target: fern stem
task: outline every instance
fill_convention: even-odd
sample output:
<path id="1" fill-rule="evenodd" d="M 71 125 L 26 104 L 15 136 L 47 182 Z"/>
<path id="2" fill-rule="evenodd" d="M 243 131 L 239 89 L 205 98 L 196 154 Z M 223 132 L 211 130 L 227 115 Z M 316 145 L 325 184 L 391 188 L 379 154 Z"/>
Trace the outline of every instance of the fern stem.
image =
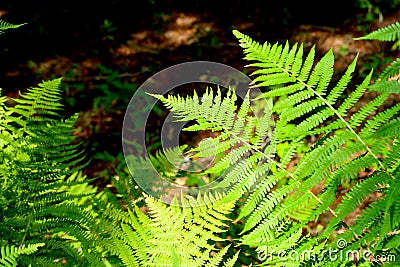
<path id="1" fill-rule="evenodd" d="M 234 134 L 224 125 L 220 125 L 222 130 L 223 131 L 227 133 L 234 138 L 235 138 L 255 151 L 259 153 L 263 156 L 268 160 L 274 163 L 277 167 L 283 171 L 293 179 L 300 185 L 301 185 L 301 183 L 293 174 L 286 170 L 284 166 L 275 160 L 271 158 L 263 151 L 259 149 L 252 146 L 245 140 L 239 136 Z M 322 200 L 310 190 L 308 188 L 307 192 L 321 204 L 323 204 Z M 204 116 L 204 120 L 209 120 L 214 123 L 219 123 L 219 122 L 208 116 Z M 329 207 L 328 208 L 328 209 L 332 214 L 335 217 L 337 217 L 336 213 Z"/>
<path id="2" fill-rule="evenodd" d="M 20 248 L 22 248 L 23 245 L 28 234 L 29 230 L 31 226 L 31 223 L 33 218 L 32 213 L 29 216 L 29 220 L 28 218 L 27 222 L 24 235 L 22 239 L 20 244 Z"/>
<path id="3" fill-rule="evenodd" d="M 293 179 L 300 185 L 301 185 L 301 183 L 291 172 L 287 171 L 285 167 L 274 159 L 273 159 L 266 154 L 261 150 L 253 147 L 244 140 L 238 136 L 235 135 L 235 137 L 239 139 L 241 142 L 249 146 L 254 150 L 259 153 L 263 156 L 268 160 L 274 163 L 277 167 L 283 171 Z M 321 204 L 323 204 L 322 200 L 309 189 L 306 191 Z M 329 207 L 328 208 L 328 209 L 332 214 L 335 217 L 337 217 L 336 213 Z"/>
<path id="4" fill-rule="evenodd" d="M 368 153 L 369 153 L 376 159 L 379 166 L 386 172 L 388 172 L 383 164 L 375 154 L 362 139 L 350 125 L 336 109 L 323 97 L 316 91 L 313 88 L 303 81 L 295 77 L 297 81 L 301 82 L 308 89 L 319 98 L 324 102 L 324 104 L 328 106 L 335 114 L 345 125 L 354 135 L 358 141 L 362 143 L 365 147 Z M 283 67 L 279 66 L 285 72 L 289 75 L 292 75 L 287 71 L 283 68 Z"/>

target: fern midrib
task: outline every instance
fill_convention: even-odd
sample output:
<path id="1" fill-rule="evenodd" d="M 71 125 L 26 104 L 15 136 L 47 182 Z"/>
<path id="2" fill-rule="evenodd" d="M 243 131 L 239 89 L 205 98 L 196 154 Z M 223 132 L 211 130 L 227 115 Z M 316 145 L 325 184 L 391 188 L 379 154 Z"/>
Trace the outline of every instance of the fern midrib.
<path id="1" fill-rule="evenodd" d="M 226 132 L 230 134 L 229 135 L 234 137 L 241 141 L 244 144 L 248 146 L 255 151 L 259 153 L 263 156 L 270 161 L 274 162 L 277 167 L 283 171 L 300 185 L 301 185 L 301 183 L 293 174 L 286 170 L 285 166 L 284 166 L 274 159 L 270 157 L 263 151 L 259 149 L 254 147 L 245 140 L 239 136 L 236 135 L 232 133 L 223 125 L 221 125 L 222 129 Z M 323 204 L 322 200 L 318 198 L 318 196 L 313 193 L 309 188 L 307 192 L 321 204 Z M 205 119 L 218 124 L 220 122 L 216 121 L 215 121 L 211 118 L 205 117 Z M 336 213 L 329 207 L 328 208 L 330 212 L 331 212 L 333 216 L 337 217 Z"/>
<path id="2" fill-rule="evenodd" d="M 215 123 L 221 127 L 223 131 L 227 133 L 231 136 L 242 142 L 244 144 L 248 146 L 255 151 L 259 153 L 267 159 L 275 163 L 275 165 L 293 179 L 300 185 L 301 185 L 301 183 L 293 174 L 286 170 L 285 166 L 284 166 L 275 160 L 270 157 L 263 151 L 259 149 L 254 147 L 250 144 L 244 139 L 239 136 L 238 136 L 233 133 L 224 125 L 220 125 L 220 122 L 218 120 L 214 120 L 212 116 L 207 116 L 203 114 L 199 114 L 205 121 L 209 121 L 213 123 Z M 323 204 L 322 200 L 309 189 L 305 192 L 307 192 L 321 204 Z M 331 212 L 333 216 L 337 217 L 336 213 L 329 207 L 328 208 L 330 212 Z"/>
<path id="3" fill-rule="evenodd" d="M 303 86 L 309 90 L 324 102 L 324 104 L 330 108 L 335 114 L 345 125 L 350 131 L 357 139 L 360 142 L 364 145 L 366 149 L 377 161 L 382 170 L 388 173 L 394 179 L 395 179 L 387 170 L 383 164 L 377 156 L 368 146 L 350 125 L 336 109 L 320 94 L 316 91 L 309 85 L 305 82 L 300 79 L 295 75 L 288 71 L 282 66 L 277 62 L 275 62 L 275 65 L 280 68 L 283 72 L 287 73 L 290 77 L 294 77 L 297 81 L 303 84 Z"/>

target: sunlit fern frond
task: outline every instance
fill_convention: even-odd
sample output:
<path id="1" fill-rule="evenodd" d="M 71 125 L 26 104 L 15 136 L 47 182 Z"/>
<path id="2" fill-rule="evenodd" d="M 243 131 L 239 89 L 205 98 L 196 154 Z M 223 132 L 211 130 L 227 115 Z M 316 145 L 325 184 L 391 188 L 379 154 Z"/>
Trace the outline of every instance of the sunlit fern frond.
<path id="1" fill-rule="evenodd" d="M 13 29 L 18 28 L 21 26 L 25 25 L 25 23 L 21 24 L 13 24 L 0 19 L 0 34 L 2 34 L 5 30 L 9 29 Z"/>
<path id="2" fill-rule="evenodd" d="M 396 146 L 392 146 L 393 140 L 400 132 L 397 126 L 400 108 L 399 103 L 379 113 L 378 110 L 394 91 L 385 89 L 375 98 L 354 111 L 355 107 L 368 89 L 372 72 L 343 100 L 338 99 L 350 85 L 352 73 L 355 69 L 357 57 L 352 62 L 336 84 L 332 84 L 334 58 L 331 50 L 325 54 L 318 63 L 314 62 L 315 50 L 313 46 L 304 59 L 303 45 L 260 44 L 238 31 L 234 32 L 245 52 L 245 59 L 255 62 L 248 66 L 259 68 L 255 72 L 254 86 L 265 89 L 264 97 L 274 97 L 277 101 L 272 109 L 277 115 L 275 135 L 278 148 L 281 143 L 288 144 L 279 162 L 271 162 L 277 167 L 266 178 L 259 183 L 256 190 L 251 193 L 241 211 L 239 219 L 245 219 L 242 242 L 247 245 L 256 246 L 260 249 L 267 244 L 272 244 L 274 240 L 284 240 L 311 221 L 328 211 L 334 218 L 326 232 L 326 238 L 330 238 L 345 217 L 356 209 L 369 194 L 388 187 L 390 183 L 387 179 L 396 179 L 397 175 L 393 168 L 388 166 L 385 155 L 397 155 Z M 336 198 L 338 187 L 342 184 L 353 183 L 359 177 L 359 172 L 368 169 L 376 170 L 374 176 L 353 189 L 345 197 L 343 203 L 335 210 L 330 209 Z M 307 149 L 291 172 L 286 169 L 297 147 L 302 144 L 298 141 L 313 135 L 323 135 L 320 140 Z M 289 236 L 279 231 L 280 224 L 289 224 L 292 230 Z M 302 237 L 294 243 L 308 243 L 313 239 Z M 321 193 L 316 194 L 312 191 L 317 185 L 322 187 Z M 393 226 L 386 228 L 393 230 Z M 283 267 L 287 263 L 281 262 Z"/>
<path id="3" fill-rule="evenodd" d="M 399 21 L 389 25 L 372 32 L 362 37 L 356 38 L 354 39 L 357 40 L 373 40 L 388 41 L 392 41 L 400 39 L 400 25 Z"/>
<path id="4" fill-rule="evenodd" d="M 267 149 L 266 143 L 266 138 L 273 138 L 272 128 L 273 124 L 271 117 L 271 110 L 266 101 L 265 103 L 264 110 L 256 116 L 252 110 L 250 97 L 248 93 L 239 107 L 236 105 L 237 95 L 230 89 L 224 97 L 219 89 L 215 95 L 212 90 L 208 89 L 204 95 L 200 97 L 194 91 L 194 96 L 184 99 L 179 96 L 170 96 L 166 97 L 158 95 L 154 95 L 167 107 L 171 110 L 176 119 L 180 121 L 189 121 L 193 120 L 197 123 L 184 129 L 188 131 L 208 130 L 220 132 L 216 137 L 203 139 L 197 148 L 194 148 L 188 151 L 196 153 L 191 157 L 215 157 L 214 165 L 205 171 L 204 174 L 214 174 L 221 175 L 223 179 L 217 186 L 219 188 L 226 188 L 237 197 L 253 186 L 256 181 L 265 175 L 269 168 L 266 164 L 259 164 L 262 160 L 267 161 L 275 153 L 273 144 Z"/>
<path id="5" fill-rule="evenodd" d="M 111 235 L 111 242 L 108 247 L 113 248 L 125 264 L 131 266 L 219 266 L 223 259 L 225 260 L 227 251 L 229 246 L 219 250 L 215 246 L 215 242 L 223 240 L 216 235 L 226 230 L 226 224 L 229 220 L 227 216 L 234 208 L 234 202 L 222 202 L 217 200 L 213 201 L 205 200 L 203 205 L 198 205 L 201 203 L 195 203 L 196 207 L 190 207 L 189 204 L 184 207 L 174 206 L 169 206 L 160 201 L 149 196 L 145 196 L 145 201 L 149 211 L 145 212 L 136 207 L 134 212 L 129 212 L 129 218 L 119 226 L 113 224 Z M 226 266 L 233 266 L 237 256 L 236 254 L 233 258 L 227 259 Z"/>

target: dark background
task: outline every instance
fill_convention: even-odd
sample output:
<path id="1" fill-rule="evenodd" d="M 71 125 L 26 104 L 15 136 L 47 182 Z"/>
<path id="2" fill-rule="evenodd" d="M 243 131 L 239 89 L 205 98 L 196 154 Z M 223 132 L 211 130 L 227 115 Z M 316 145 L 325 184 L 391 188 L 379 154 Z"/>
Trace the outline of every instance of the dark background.
<path id="1" fill-rule="evenodd" d="M 99 34 L 98 29 L 104 19 L 110 19 L 118 29 L 118 34 L 122 38 L 129 32 L 147 28 L 156 29 L 161 23 L 157 17 L 158 14 L 174 12 L 189 12 L 196 13 L 207 20 L 211 20 L 228 31 L 237 20 L 255 22 L 252 31 L 262 32 L 267 36 L 275 36 L 280 39 L 293 28 L 300 24 L 310 24 L 337 27 L 349 21 L 358 10 L 355 5 L 356 1 L 335 1 L 326 3 L 322 1 L 212 1 L 153 1 L 101 1 L 87 0 L 51 1 L 3 0 L 0 4 L 0 9 L 8 12 L 0 18 L 16 24 L 23 23 L 29 23 L 17 32 L 9 33 L 1 46 L 8 46 L 9 63 L 16 59 L 50 54 L 71 53 L 77 49 L 87 48 L 95 44 Z"/>

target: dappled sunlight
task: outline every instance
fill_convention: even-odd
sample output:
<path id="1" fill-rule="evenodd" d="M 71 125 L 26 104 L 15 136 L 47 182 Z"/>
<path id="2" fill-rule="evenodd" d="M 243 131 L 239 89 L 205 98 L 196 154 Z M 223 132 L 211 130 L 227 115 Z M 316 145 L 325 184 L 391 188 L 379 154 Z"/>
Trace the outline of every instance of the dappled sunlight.
<path id="1" fill-rule="evenodd" d="M 205 36 L 215 29 L 213 23 L 201 21 L 198 15 L 180 13 L 176 14 L 173 14 L 164 18 L 165 23 L 163 26 L 163 31 L 143 30 L 138 32 L 132 33 L 126 43 L 117 48 L 116 52 L 123 56 L 133 55 L 139 53 L 156 53 L 163 49 L 173 49 L 179 46 L 186 45 L 191 45 L 199 41 L 199 38 Z"/>

